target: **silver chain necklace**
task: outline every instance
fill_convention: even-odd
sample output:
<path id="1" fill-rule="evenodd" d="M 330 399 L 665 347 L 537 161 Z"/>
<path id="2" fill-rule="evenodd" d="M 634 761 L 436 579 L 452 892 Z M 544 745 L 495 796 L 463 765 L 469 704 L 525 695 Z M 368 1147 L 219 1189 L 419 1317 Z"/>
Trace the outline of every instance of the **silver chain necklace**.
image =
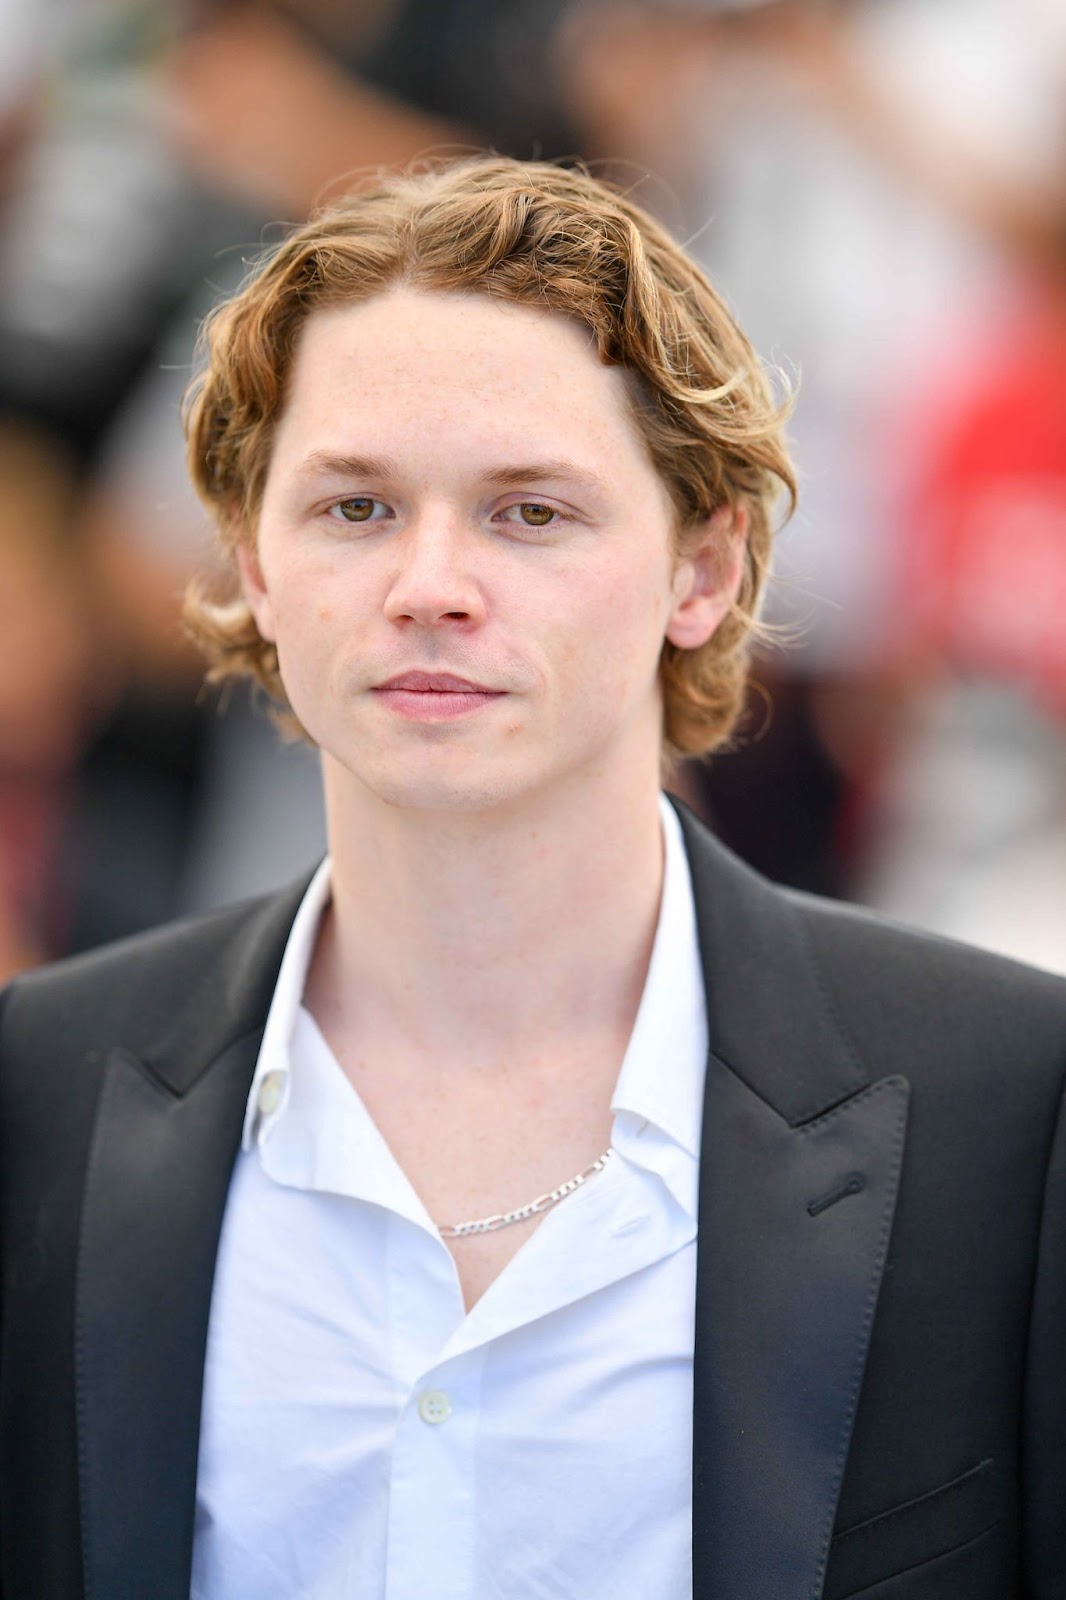
<path id="1" fill-rule="evenodd" d="M 549 1210 L 603 1169 L 610 1155 L 609 1149 L 583 1171 L 554 1189 L 522 1207 L 485 1218 L 456 1224 L 438 1224 L 438 1230 L 442 1238 L 451 1239 L 492 1232 Z"/>

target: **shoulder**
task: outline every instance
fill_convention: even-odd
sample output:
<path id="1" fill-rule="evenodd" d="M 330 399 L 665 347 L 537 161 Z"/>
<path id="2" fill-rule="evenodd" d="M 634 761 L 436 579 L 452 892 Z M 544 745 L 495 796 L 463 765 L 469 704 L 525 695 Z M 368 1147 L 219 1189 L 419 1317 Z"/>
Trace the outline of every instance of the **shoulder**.
<path id="1" fill-rule="evenodd" d="M 827 1000 L 841 1028 L 874 1077 L 903 1072 L 926 1111 L 942 1107 L 958 1139 L 971 1121 L 979 1120 L 1007 1146 L 1018 1129 L 1051 1129 L 1061 1117 L 1066 1081 L 1066 979 L 951 940 L 901 926 L 869 912 L 788 893 L 787 900 L 804 926 Z"/>
<path id="2" fill-rule="evenodd" d="M 15 979 L 0 997 L 0 1052 L 5 1058 L 24 1045 L 58 1043 L 71 1036 L 87 1047 L 107 1048 L 116 1043 L 137 1052 L 176 1016 L 190 1014 L 203 1006 L 233 1008 L 235 1026 L 245 1021 L 247 1013 L 266 1009 L 287 935 L 306 884 L 301 882 L 276 893 L 189 918 L 56 962 Z"/>
<path id="3" fill-rule="evenodd" d="M 815 1013 L 831 1022 L 821 1037 L 839 1036 L 857 1066 L 857 1075 L 869 1080 L 899 1072 L 931 1078 L 1038 1082 L 1040 1100 L 1061 1095 L 1066 1068 L 1066 979 L 972 947 L 899 924 L 863 908 L 782 888 L 767 881 L 726 850 L 690 815 L 681 811 L 710 989 L 718 977 L 718 1006 L 736 1035 L 741 1014 L 748 1029 L 759 1011 L 782 1011 L 773 1035 L 783 1049 L 804 1019 Z M 723 994 L 723 970 L 742 1001 Z"/>
<path id="4" fill-rule="evenodd" d="M 799 920 L 831 999 L 845 1021 L 855 1026 L 860 1018 L 871 1019 L 896 1032 L 898 1043 L 907 1037 L 935 1037 L 945 1049 L 960 1039 L 980 1039 L 985 1049 L 1017 1054 L 1022 1045 L 1045 1048 L 1066 1067 L 1066 979 L 969 945 L 908 927 L 862 908 L 787 890 L 776 890 L 791 913 Z"/>

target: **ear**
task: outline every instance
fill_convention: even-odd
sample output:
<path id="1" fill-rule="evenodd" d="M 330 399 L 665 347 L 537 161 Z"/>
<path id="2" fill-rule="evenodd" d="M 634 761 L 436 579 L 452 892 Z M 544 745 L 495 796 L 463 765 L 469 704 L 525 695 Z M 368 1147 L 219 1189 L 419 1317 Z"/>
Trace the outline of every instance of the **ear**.
<path id="1" fill-rule="evenodd" d="M 236 548 L 236 558 L 242 594 L 252 613 L 259 631 L 263 638 L 270 642 L 276 642 L 276 631 L 272 606 L 255 546 L 242 541 Z"/>
<path id="2" fill-rule="evenodd" d="M 689 650 L 699 648 L 710 639 L 735 600 L 742 581 L 748 525 L 747 507 L 726 505 L 718 508 L 700 528 L 691 531 L 685 541 L 685 549 L 678 559 L 673 582 L 675 601 L 666 626 L 666 638 L 678 648 Z"/>

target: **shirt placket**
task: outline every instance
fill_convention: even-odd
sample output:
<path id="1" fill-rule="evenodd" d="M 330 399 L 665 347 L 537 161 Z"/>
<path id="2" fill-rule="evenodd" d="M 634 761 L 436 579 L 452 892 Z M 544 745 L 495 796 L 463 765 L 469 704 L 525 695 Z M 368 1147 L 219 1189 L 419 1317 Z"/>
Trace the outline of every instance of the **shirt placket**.
<path id="1" fill-rule="evenodd" d="M 395 1215 L 389 1219 L 390 1239 L 388 1275 L 389 1335 L 392 1347 L 398 1411 L 391 1464 L 384 1600 L 424 1600 L 430 1580 L 435 1600 L 466 1600 L 476 1592 L 475 1460 L 480 1414 L 484 1348 L 474 1349 L 450 1361 L 439 1359 L 463 1320 L 462 1298 L 454 1266 L 442 1242 L 421 1231 L 414 1249 L 411 1222 Z"/>

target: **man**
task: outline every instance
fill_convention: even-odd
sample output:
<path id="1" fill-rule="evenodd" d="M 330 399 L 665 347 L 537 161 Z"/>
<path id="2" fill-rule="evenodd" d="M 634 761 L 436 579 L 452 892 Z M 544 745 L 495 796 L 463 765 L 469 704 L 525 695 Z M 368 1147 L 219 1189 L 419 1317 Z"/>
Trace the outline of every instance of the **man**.
<path id="1" fill-rule="evenodd" d="M 634 204 L 581 174 L 490 159 L 379 183 L 297 231 L 214 317 L 188 419 L 192 468 L 239 573 L 239 597 L 191 606 L 216 674 L 253 673 L 322 751 L 331 854 L 310 885 L 81 958 L 13 985 L 0 1024 L 3 1147 L 2 1592 L 6 1600 L 531 1597 L 735 1600 L 1051 1600 L 1066 1593 L 1066 1139 L 1059 1124 L 1066 1056 L 1066 992 L 1057 980 L 768 886 L 659 795 L 662 754 L 712 748 L 733 724 L 779 485 L 793 485 L 778 412 L 748 343 L 693 265 Z"/>

